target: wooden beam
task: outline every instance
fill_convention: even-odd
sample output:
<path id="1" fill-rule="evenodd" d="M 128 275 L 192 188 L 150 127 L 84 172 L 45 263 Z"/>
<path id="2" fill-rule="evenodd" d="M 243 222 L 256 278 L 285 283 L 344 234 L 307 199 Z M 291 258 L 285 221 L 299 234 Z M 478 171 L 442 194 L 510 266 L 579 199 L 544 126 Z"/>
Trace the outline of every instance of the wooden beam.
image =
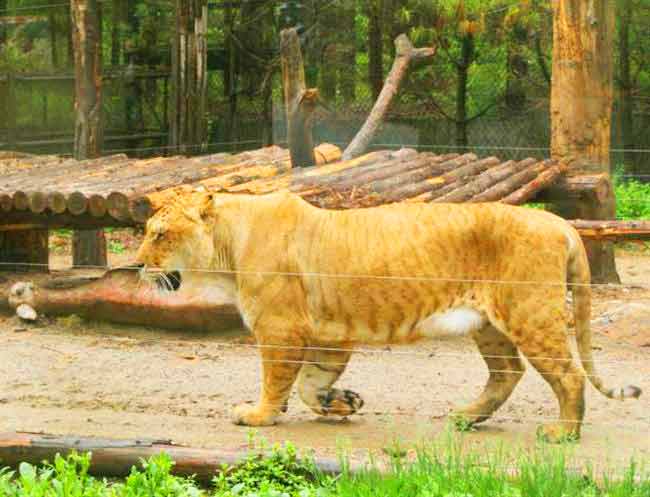
<path id="1" fill-rule="evenodd" d="M 571 220 L 570 223 L 576 228 L 583 239 L 590 240 L 625 241 L 650 240 L 650 220 L 646 221 L 602 221 L 580 220 Z"/>
<path id="2" fill-rule="evenodd" d="M 11 211 L 2 214 L 2 222 L 0 225 L 0 232 L 5 231 L 16 231 L 20 225 L 29 226 L 35 229 L 41 229 L 45 230 L 50 229 L 98 229 L 108 227 L 131 227 L 137 225 L 132 219 L 120 220 L 114 218 L 108 215 L 101 217 L 95 217 L 88 213 L 78 216 L 68 213 L 56 214 L 52 213 L 42 214 L 35 214 L 30 211 Z"/>

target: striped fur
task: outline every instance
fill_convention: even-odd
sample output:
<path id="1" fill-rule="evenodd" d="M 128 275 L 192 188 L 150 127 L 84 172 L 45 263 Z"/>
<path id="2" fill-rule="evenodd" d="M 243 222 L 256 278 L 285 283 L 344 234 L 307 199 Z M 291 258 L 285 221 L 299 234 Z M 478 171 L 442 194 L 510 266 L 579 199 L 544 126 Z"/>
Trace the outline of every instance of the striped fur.
<path id="1" fill-rule="evenodd" d="M 404 343 L 445 334 L 471 334 L 491 371 L 485 390 L 474 403 L 451 414 L 456 418 L 472 424 L 487 419 L 510 395 L 525 370 L 518 353 L 523 354 L 551 385 L 560 403 L 560 422 L 543 427 L 541 434 L 551 441 L 579 435 L 584 412 L 584 376 L 605 395 L 612 397 L 637 397 L 640 392 L 636 387 L 606 388 L 596 373 L 591 355 L 589 270 L 584 247 L 576 231 L 562 219 L 546 212 L 496 204 L 394 204 L 375 208 L 340 211 L 319 210 L 294 195 L 282 193 L 262 196 L 197 194 L 160 211 L 148 223 L 146 237 L 139 251 L 139 262 L 168 271 L 195 269 L 222 271 L 214 276 L 228 288 L 260 345 L 263 362 L 262 394 L 256 407 L 240 406 L 235 410 L 235 423 L 257 426 L 274 424 L 296 380 L 302 400 L 318 414 L 350 415 L 363 405 L 357 393 L 332 388 L 349 361 L 349 352 L 304 349 L 318 347 L 348 350 L 362 344 Z M 565 304 L 567 282 L 583 285 L 573 288 L 578 347 L 586 374 L 573 363 L 568 343 Z"/>

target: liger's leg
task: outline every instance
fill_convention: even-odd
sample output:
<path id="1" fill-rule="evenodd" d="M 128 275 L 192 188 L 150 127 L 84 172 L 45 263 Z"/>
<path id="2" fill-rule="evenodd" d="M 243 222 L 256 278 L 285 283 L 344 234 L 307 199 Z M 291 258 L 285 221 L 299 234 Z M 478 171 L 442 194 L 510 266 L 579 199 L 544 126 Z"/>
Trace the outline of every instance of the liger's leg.
<path id="1" fill-rule="evenodd" d="M 452 419 L 458 423 L 471 425 L 485 421 L 507 400 L 523 375 L 525 368 L 512 341 L 502 333 L 490 325 L 472 335 L 489 370 L 489 378 L 479 398 L 469 405 L 463 408 L 454 410 L 451 414 Z"/>
<path id="2" fill-rule="evenodd" d="M 346 416 L 356 413 L 363 405 L 363 401 L 357 393 L 347 390 L 331 388 L 345 370 L 351 354 L 347 352 L 309 350 L 305 356 L 306 362 L 300 371 L 298 382 L 299 394 L 304 403 L 317 413 L 321 415 L 329 415 Z"/>

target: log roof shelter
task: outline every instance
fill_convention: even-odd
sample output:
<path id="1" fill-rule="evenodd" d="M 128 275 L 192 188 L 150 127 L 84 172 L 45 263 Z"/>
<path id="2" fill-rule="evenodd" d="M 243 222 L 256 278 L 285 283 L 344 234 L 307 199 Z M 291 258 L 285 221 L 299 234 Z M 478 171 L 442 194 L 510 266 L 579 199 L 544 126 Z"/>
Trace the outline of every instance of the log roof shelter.
<path id="1" fill-rule="evenodd" d="M 317 167 L 291 169 L 288 149 L 275 146 L 235 154 L 221 153 L 190 158 L 182 156 L 134 159 L 121 154 L 80 161 L 56 156 L 38 156 L 0 151 L 0 231 L 53 228 L 77 229 L 141 225 L 158 209 L 176 195 L 197 190 L 260 194 L 283 190 L 297 193 L 314 205 L 336 209 L 373 206 L 394 202 L 482 202 L 495 201 L 517 205 L 533 200 L 544 190 L 562 179 L 565 168 L 555 161 L 530 158 L 516 161 L 503 161 L 495 157 L 480 157 L 472 153 L 437 154 L 405 148 L 398 150 L 377 150 L 350 160 L 341 160 L 341 152 L 335 145 L 323 144 L 315 148 Z M 564 188 L 599 193 L 598 179 L 591 178 L 589 185 L 569 184 Z M 599 231 L 590 224 L 587 236 L 598 236 Z M 608 225 L 608 236 L 614 236 L 617 228 Z M 638 236 L 644 230 L 635 225 L 634 232 Z"/>
<path id="2" fill-rule="evenodd" d="M 553 183 L 563 172 L 561 165 L 549 160 L 528 159 L 504 162 L 495 157 L 479 157 L 473 153 L 440 155 L 408 149 L 374 151 L 352 160 L 342 161 L 339 148 L 325 143 L 316 148 L 318 167 L 291 169 L 288 150 L 275 146 L 234 154 L 222 153 L 190 158 L 178 156 L 147 159 L 130 159 L 121 154 L 80 161 L 56 156 L 38 156 L 4 153 L 0 158 L 0 226 L 25 222 L 55 227 L 124 226 L 141 224 L 171 197 L 182 192 L 205 189 L 238 193 L 260 194 L 283 190 L 295 192 L 313 204 L 328 208 L 364 207 L 399 201 L 422 202 L 469 202 L 500 201 L 511 204 L 520 204 L 530 200 L 541 189 Z"/>

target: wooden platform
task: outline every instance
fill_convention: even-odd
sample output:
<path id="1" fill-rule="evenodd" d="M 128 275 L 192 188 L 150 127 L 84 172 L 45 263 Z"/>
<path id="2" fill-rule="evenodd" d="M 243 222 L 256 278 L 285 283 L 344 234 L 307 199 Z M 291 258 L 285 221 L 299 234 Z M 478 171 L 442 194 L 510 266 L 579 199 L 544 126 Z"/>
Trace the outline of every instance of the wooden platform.
<path id="1" fill-rule="evenodd" d="M 439 155 L 407 149 L 375 151 L 353 160 L 340 161 L 341 151 L 333 145 L 323 144 L 315 149 L 319 167 L 291 170 L 288 150 L 274 146 L 233 155 L 224 153 L 197 157 L 167 157 L 139 160 L 120 154 L 93 160 L 79 161 L 59 157 L 4 153 L 0 157 L 0 231 L 63 227 L 77 229 L 116 226 L 132 226 L 142 224 L 171 197 L 182 192 L 200 189 L 259 194 L 282 190 L 298 193 L 311 203 L 328 208 L 344 208 L 376 205 L 398 201 L 421 202 L 473 202 L 496 201 L 512 204 L 524 204 L 562 175 L 563 168 L 552 161 L 532 159 L 504 162 L 495 157 L 479 157 L 472 153 Z"/>

